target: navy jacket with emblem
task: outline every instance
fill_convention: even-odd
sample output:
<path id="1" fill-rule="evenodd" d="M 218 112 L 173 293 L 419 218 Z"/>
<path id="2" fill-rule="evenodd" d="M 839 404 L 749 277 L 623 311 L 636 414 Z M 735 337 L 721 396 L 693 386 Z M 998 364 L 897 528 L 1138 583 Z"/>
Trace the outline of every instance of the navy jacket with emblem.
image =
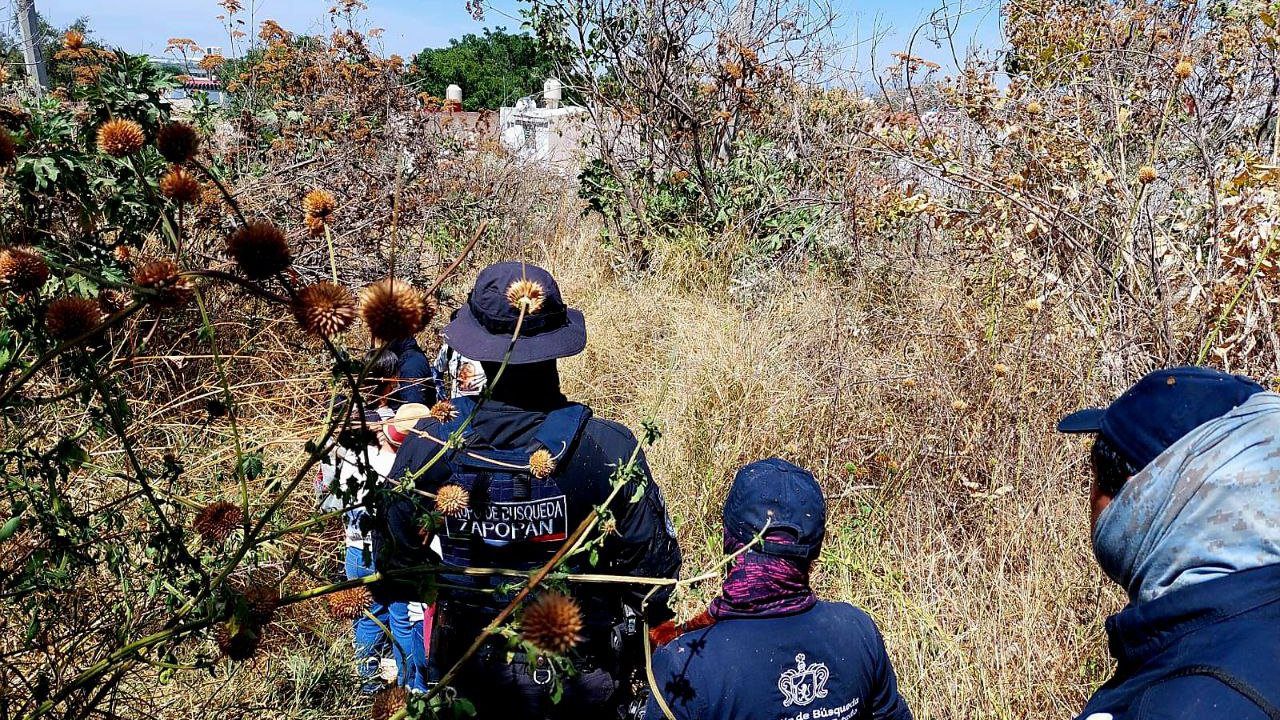
<path id="1" fill-rule="evenodd" d="M 1235 573 L 1180 589 L 1148 602 L 1132 605 L 1106 621 L 1111 652 L 1118 662 L 1115 676 L 1094 695 L 1079 718 L 1087 720 L 1280 720 L 1280 564 Z"/>
<path id="2" fill-rule="evenodd" d="M 911 720 L 912 714 L 898 690 L 897 680 L 878 628 L 866 614 L 848 603 L 819 602 L 810 610 L 790 615 L 727 619 L 683 635 L 657 651 L 653 658 L 654 683 L 677 720 L 787 720 L 799 718 L 842 720 Z M 652 697 L 645 712 L 648 720 L 663 720 L 664 714 Z"/>
<path id="3" fill-rule="evenodd" d="M 594 567 L 584 552 L 569 562 L 573 571 L 669 578 L 678 577 L 681 555 L 661 492 L 652 479 L 643 451 L 638 452 L 639 477 L 618 493 L 612 505 L 617 526 L 600 549 Z M 626 463 L 639 443 L 629 430 L 617 423 L 589 416 L 589 412 L 569 446 L 554 454 L 560 456 L 551 479 L 565 498 L 567 516 L 553 528 L 571 533 L 583 519 L 610 496 L 614 471 Z M 562 398 L 550 406 L 533 410 L 491 399 L 484 402 L 469 427 L 467 450 L 483 456 L 489 451 L 522 450 L 534 442 L 550 414 L 574 407 Z M 377 552 L 379 568 L 384 570 L 427 562 L 431 559 L 417 532 L 418 520 L 429 507 L 429 501 L 419 502 L 398 495 L 387 509 L 384 544 L 394 549 Z M 572 592 L 584 607 L 586 645 L 607 640 L 608 629 L 617 622 L 622 602 L 638 609 L 650 586 L 580 584 Z M 400 449 L 390 477 L 397 479 L 421 471 L 440 450 L 440 445 L 427 438 L 411 433 Z M 449 463 L 440 461 L 420 473 L 414 480 L 416 487 L 432 493 L 454 482 Z M 651 623 L 661 623 L 672 615 L 666 607 L 669 589 L 656 593 L 647 606 Z M 473 592 L 441 588 L 440 599 L 479 608 L 484 603 Z M 419 422 L 417 429 L 437 437 L 447 434 L 448 429 L 432 418 Z M 637 482 L 645 487 L 636 499 Z M 549 550 L 559 546 L 557 541 L 546 544 Z M 459 398 L 460 408 L 470 401 Z"/>

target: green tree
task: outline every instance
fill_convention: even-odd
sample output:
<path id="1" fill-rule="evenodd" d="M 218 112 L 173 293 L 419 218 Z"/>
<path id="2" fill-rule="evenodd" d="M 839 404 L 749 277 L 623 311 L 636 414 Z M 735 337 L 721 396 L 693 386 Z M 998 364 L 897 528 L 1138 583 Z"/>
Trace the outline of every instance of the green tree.
<path id="1" fill-rule="evenodd" d="M 468 34 L 459 39 L 451 39 L 448 47 L 423 50 L 414 57 L 412 63 L 414 82 L 421 91 L 443 98 L 448 84 L 456 83 L 463 88 L 463 106 L 465 110 L 493 109 L 514 103 L 518 98 L 541 91 L 543 81 L 551 74 L 554 64 L 532 36 L 521 33 L 508 33 L 504 28 L 484 29 L 483 35 Z"/>

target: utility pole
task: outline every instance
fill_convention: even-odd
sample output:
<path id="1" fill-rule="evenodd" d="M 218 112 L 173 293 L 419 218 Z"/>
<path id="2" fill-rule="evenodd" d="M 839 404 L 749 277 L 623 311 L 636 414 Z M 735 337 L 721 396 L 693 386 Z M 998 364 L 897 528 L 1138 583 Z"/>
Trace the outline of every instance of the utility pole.
<path id="1" fill-rule="evenodd" d="M 35 0 L 17 0 L 17 17 L 22 36 L 25 62 L 28 75 L 37 93 L 41 95 L 48 85 L 45 67 L 41 49 L 37 43 L 36 35 L 38 27 L 38 20 L 35 5 Z"/>

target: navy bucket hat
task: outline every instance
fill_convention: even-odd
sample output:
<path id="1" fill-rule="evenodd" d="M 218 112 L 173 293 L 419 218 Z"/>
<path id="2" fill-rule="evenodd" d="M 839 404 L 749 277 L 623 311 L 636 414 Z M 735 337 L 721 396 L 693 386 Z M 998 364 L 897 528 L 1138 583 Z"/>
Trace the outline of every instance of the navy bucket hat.
<path id="1" fill-rule="evenodd" d="M 1063 418 L 1057 426 L 1058 432 L 1099 434 L 1105 438 L 1140 471 L 1176 442 L 1201 425 L 1224 415 L 1265 389 L 1251 379 L 1205 367 L 1187 366 L 1159 370 L 1146 375 L 1106 408 L 1091 408 L 1078 411 Z"/>
<path id="2" fill-rule="evenodd" d="M 821 490 L 813 474 L 778 457 L 752 462 L 740 469 L 736 475 L 724 506 L 723 519 L 725 531 L 732 539 L 744 545 L 751 543 L 767 527 L 766 534 L 781 530 L 794 537 L 794 542 L 775 542 L 765 539 L 759 551 L 766 554 L 811 559 L 817 556 L 825 534 L 826 504 Z"/>
<path id="3" fill-rule="evenodd" d="M 514 283 L 525 280 L 535 283 L 543 290 L 543 303 L 536 312 L 527 313 L 510 358 L 510 364 L 529 364 L 576 355 L 585 349 L 586 341 L 585 319 L 581 311 L 566 307 L 555 279 L 545 270 L 532 264 L 508 261 L 491 265 L 480 272 L 467 300 L 444 330 L 445 339 L 449 346 L 469 359 L 485 362 L 501 362 L 506 354 L 520 313 L 507 297 L 508 290 Z"/>

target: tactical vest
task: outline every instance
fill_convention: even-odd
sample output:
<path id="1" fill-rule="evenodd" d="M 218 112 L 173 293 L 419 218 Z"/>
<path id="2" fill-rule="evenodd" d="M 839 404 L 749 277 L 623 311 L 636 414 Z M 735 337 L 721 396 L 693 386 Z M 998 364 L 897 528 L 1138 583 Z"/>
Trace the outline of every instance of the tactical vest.
<path id="1" fill-rule="evenodd" d="M 548 413 L 528 447 L 505 449 L 474 449 L 476 439 L 470 426 L 462 431 L 462 447 L 442 457 L 452 475 L 448 483 L 460 486 L 470 494 L 469 508 L 455 516 L 445 517 L 440 536 L 443 559 L 447 564 L 460 567 L 533 570 L 547 563 L 575 528 L 577 504 L 558 480 L 560 467 L 592 414 L 588 406 L 572 404 Z M 435 427 L 443 441 L 452 435 L 473 411 L 476 401 L 468 396 L 452 399 L 458 414 L 455 419 Z M 512 578 L 444 575 L 445 582 L 492 591 L 512 583 Z M 529 457 L 540 448 L 549 451 L 557 468 L 546 478 L 535 477 L 529 469 Z M 508 598 L 502 592 L 487 594 L 488 600 L 461 595 L 457 598 L 477 607 L 488 606 L 501 607 Z"/>

